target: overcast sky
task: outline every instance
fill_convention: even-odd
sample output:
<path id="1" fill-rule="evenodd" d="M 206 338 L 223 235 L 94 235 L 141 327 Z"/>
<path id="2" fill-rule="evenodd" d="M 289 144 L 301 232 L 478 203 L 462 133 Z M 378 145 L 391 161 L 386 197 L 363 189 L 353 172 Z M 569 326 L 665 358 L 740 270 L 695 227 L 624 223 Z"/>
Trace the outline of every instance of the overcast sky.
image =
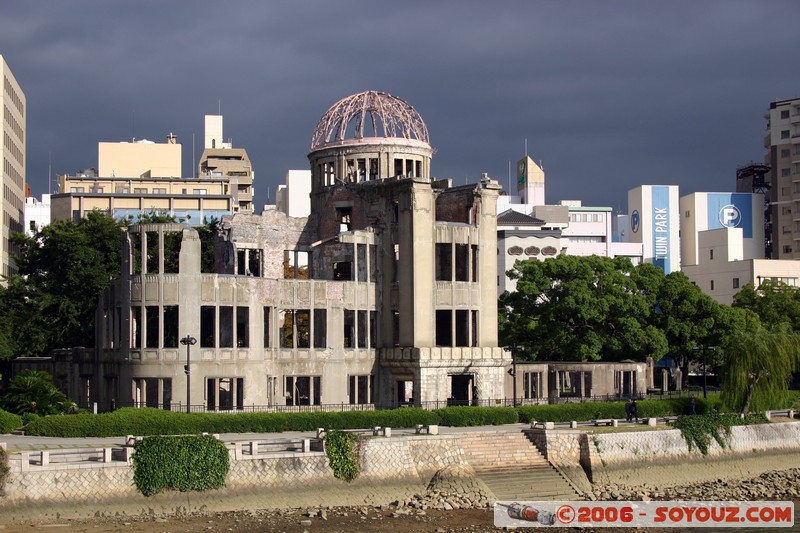
<path id="1" fill-rule="evenodd" d="M 248 151 L 256 174 L 256 203 L 258 211 L 290 169 L 308 169 L 307 155 L 314 126 L 328 107 L 345 96 L 368 89 L 390 92 L 413 105 L 426 121 L 435 150 L 431 174 L 460 183 L 474 182 L 486 171 L 506 187 L 509 164 L 523 156 L 526 138 L 529 155 L 544 164 L 548 203 L 577 198 L 585 204 L 626 208 L 627 190 L 641 184 L 678 184 L 682 192 L 734 190 L 736 166 L 764 156 L 765 113 L 771 101 L 800 95 L 800 65 L 798 61 L 800 1 L 499 1 L 211 1 L 59 1 L 1 0 L 0 5 L 0 50 L 27 96 L 27 180 L 36 196 L 48 192 L 48 159 L 54 176 L 97 165 L 97 142 L 147 138 L 161 142 L 173 131 L 183 146 L 183 176 L 192 176 L 203 147 L 203 116 L 223 112 L 225 137 Z"/>

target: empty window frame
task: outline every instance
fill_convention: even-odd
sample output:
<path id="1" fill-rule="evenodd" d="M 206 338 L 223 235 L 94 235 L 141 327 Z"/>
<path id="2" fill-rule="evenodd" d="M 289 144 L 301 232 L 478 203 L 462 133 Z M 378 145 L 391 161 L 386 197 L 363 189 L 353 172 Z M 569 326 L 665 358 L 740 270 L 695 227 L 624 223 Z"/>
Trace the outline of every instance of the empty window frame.
<path id="1" fill-rule="evenodd" d="M 352 207 L 342 207 L 336 209 L 337 213 L 337 219 L 339 222 L 339 232 L 345 232 L 352 231 L 353 227 L 352 224 Z"/>
<path id="2" fill-rule="evenodd" d="M 327 348 L 327 309 L 313 309 L 313 318 L 314 322 L 313 327 L 313 334 L 314 340 L 313 344 L 314 348 L 318 348 L 322 349 Z"/>
<path id="3" fill-rule="evenodd" d="M 376 158 L 369 158 L 369 180 L 374 180 L 378 179 L 379 175 L 379 160 Z"/>
<path id="4" fill-rule="evenodd" d="M 398 311 L 392 311 L 392 344 L 395 348 L 400 346 L 400 317 Z"/>
<path id="5" fill-rule="evenodd" d="M 286 400 L 286 405 L 291 405 L 295 406 L 304 405 L 321 405 L 321 376 L 285 376 L 284 385 L 284 393 Z"/>
<path id="6" fill-rule="evenodd" d="M 355 310 L 343 309 L 343 348 L 355 348 Z"/>
<path id="7" fill-rule="evenodd" d="M 164 306 L 162 314 L 163 318 L 163 348 L 178 348 L 179 318 L 178 306 Z"/>
<path id="8" fill-rule="evenodd" d="M 435 340 L 436 346 L 452 346 L 452 318 L 453 314 L 451 310 L 436 310 L 436 317 L 435 330 L 436 338 Z"/>
<path id="9" fill-rule="evenodd" d="M 233 308 L 232 306 L 219 306 L 219 348 L 232 348 L 234 339 L 233 334 L 234 325 Z"/>
<path id="10" fill-rule="evenodd" d="M 403 159 L 394 159 L 394 172 L 393 176 L 402 176 L 403 174 L 403 167 L 404 163 Z"/>
<path id="11" fill-rule="evenodd" d="M 476 284 L 478 280 L 478 245 L 471 245 L 471 260 L 472 264 L 471 273 L 471 281 Z"/>
<path id="12" fill-rule="evenodd" d="M 455 244 L 455 280 L 464 282 L 469 281 L 469 245 L 465 244 Z"/>
<path id="13" fill-rule="evenodd" d="M 239 306 L 236 309 L 236 346 L 240 348 L 249 348 L 249 307 Z"/>
<path id="14" fill-rule="evenodd" d="M 201 306 L 200 319 L 200 344 L 201 348 L 216 348 L 216 310 L 215 306 Z"/>
<path id="15" fill-rule="evenodd" d="M 452 243 L 436 243 L 435 248 L 436 257 L 435 258 L 435 273 L 437 281 L 452 281 Z"/>
<path id="16" fill-rule="evenodd" d="M 263 348 L 271 348 L 271 325 L 272 307 L 263 307 Z"/>
<path id="17" fill-rule="evenodd" d="M 348 396 L 350 404 L 370 404 L 374 403 L 373 397 L 373 393 L 375 385 L 375 375 L 350 375 L 348 381 Z"/>
<path id="18" fill-rule="evenodd" d="M 356 247 L 357 280 L 357 281 L 364 282 L 369 281 L 369 265 L 367 259 L 367 244 L 357 244 Z"/>
<path id="19" fill-rule="evenodd" d="M 179 272 L 179 266 L 180 252 L 182 241 L 182 232 L 164 232 L 164 261 L 163 272 L 167 274 L 174 274 Z"/>
<path id="20" fill-rule="evenodd" d="M 159 306 L 145 306 L 145 325 L 146 329 L 145 344 L 146 348 L 159 348 Z"/>
<path id="21" fill-rule="evenodd" d="M 159 273 L 159 254 L 160 254 L 158 232 L 146 232 L 147 249 L 146 254 L 147 259 L 146 264 L 146 272 L 152 274 Z"/>
<path id="22" fill-rule="evenodd" d="M 140 349 L 142 346 L 142 306 L 131 306 L 131 348 L 136 349 Z"/>
<path id="23" fill-rule="evenodd" d="M 216 377 L 206 379 L 206 404 L 207 410 L 242 410 L 244 403 L 244 378 L 234 377 Z"/>
<path id="24" fill-rule="evenodd" d="M 284 279 L 309 279 L 309 263 L 310 256 L 309 252 L 294 250 L 284 250 Z"/>
<path id="25" fill-rule="evenodd" d="M 311 333 L 310 310 L 305 309 L 303 310 L 284 310 L 281 312 L 283 316 L 280 330 L 281 348 L 310 348 Z"/>
<path id="26" fill-rule="evenodd" d="M 132 391 L 134 407 L 143 407 L 162 408 L 166 410 L 171 410 L 172 394 L 172 378 L 134 378 L 132 381 Z"/>
<path id="27" fill-rule="evenodd" d="M 353 277 L 352 266 L 352 261 L 340 261 L 338 262 L 334 262 L 333 267 L 333 280 L 340 281 L 352 281 Z"/>
<path id="28" fill-rule="evenodd" d="M 470 312 L 467 310 L 455 310 L 455 325 L 456 341 L 455 346 L 462 347 L 466 347 L 470 345 L 470 338 L 469 334 L 470 324 Z"/>
<path id="29" fill-rule="evenodd" d="M 368 312 L 364 310 L 359 310 L 357 313 L 357 328 L 358 348 L 367 348 L 368 346 L 367 339 L 368 341 Z"/>
<path id="30" fill-rule="evenodd" d="M 541 380 L 542 372 L 523 372 L 523 399 L 536 399 L 540 397 Z"/>

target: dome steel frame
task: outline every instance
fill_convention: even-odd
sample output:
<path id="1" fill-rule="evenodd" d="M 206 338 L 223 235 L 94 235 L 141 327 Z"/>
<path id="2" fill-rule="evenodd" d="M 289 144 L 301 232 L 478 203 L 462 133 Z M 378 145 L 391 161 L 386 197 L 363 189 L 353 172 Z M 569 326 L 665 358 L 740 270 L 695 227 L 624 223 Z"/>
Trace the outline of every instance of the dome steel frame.
<path id="1" fill-rule="evenodd" d="M 316 125 L 312 138 L 311 147 L 312 151 L 351 140 L 394 138 L 419 141 L 429 145 L 428 129 L 419 113 L 409 104 L 403 100 L 388 93 L 375 91 L 364 91 L 342 99 L 330 107 Z M 365 137 L 365 129 L 367 125 L 371 126 L 373 134 Z M 348 131 L 352 136 L 348 138 Z"/>

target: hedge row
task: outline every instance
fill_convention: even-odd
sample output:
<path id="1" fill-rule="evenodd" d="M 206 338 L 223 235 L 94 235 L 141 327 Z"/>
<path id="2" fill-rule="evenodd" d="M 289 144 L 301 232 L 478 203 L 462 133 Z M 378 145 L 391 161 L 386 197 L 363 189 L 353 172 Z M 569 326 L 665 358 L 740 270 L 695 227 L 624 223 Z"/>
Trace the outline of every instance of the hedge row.
<path id="1" fill-rule="evenodd" d="M 439 418 L 434 412 L 416 408 L 407 408 L 391 410 L 338 412 L 274 413 L 245 413 L 237 414 L 197 413 L 190 414 L 147 408 L 125 408 L 99 415 L 85 414 L 62 416 L 52 416 L 36 419 L 27 426 L 26 433 L 32 435 L 63 437 L 103 437 L 127 435 L 170 435 L 206 432 L 215 433 L 266 433 L 292 431 L 307 431 L 322 427 L 330 429 L 357 429 L 377 426 L 399 428 L 413 427 L 417 424 L 439 424 Z"/>
<path id="2" fill-rule="evenodd" d="M 6 434 L 11 432 L 23 426 L 22 418 L 15 414 L 0 410 L 0 434 Z"/>
<path id="3" fill-rule="evenodd" d="M 419 424 L 434 424 L 457 427 L 506 424 L 520 422 L 543 421 L 562 422 L 612 418 L 625 419 L 624 401 L 613 402 L 594 402 L 508 407 L 449 407 L 430 411 L 418 408 L 370 411 L 283 413 L 242 413 L 238 414 L 196 413 L 189 414 L 148 408 L 124 408 L 111 413 L 50 416 L 32 419 L 26 429 L 26 434 L 59 437 L 102 437 L 128 435 L 163 435 L 194 434 L 202 432 L 219 433 L 273 433 L 289 431 L 308 431 L 323 427 L 330 429 L 353 429 L 375 427 L 409 428 Z M 691 400 L 687 398 L 637 401 L 639 418 L 673 416 L 691 414 Z M 724 410 L 718 395 L 705 399 L 697 397 L 696 414 L 716 413 Z M 787 407 L 797 400 L 797 395 L 788 395 L 782 407 Z M 15 428 L 20 426 L 19 416 L 9 424 Z"/>

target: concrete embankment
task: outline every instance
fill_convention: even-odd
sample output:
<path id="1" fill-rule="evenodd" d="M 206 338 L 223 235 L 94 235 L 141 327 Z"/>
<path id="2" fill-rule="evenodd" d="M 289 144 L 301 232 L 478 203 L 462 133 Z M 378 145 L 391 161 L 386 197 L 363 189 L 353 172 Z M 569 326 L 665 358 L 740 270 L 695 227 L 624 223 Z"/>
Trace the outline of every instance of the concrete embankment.
<path id="1" fill-rule="evenodd" d="M 229 510 L 327 506 L 377 505 L 414 500 L 414 496 L 431 494 L 436 474 L 443 471 L 458 473 L 447 481 L 446 491 L 467 493 L 474 506 L 485 505 L 492 497 L 479 479 L 481 471 L 517 465 L 521 470 L 543 460 L 538 450 L 572 482 L 587 497 L 594 497 L 592 484 L 631 486 L 648 485 L 666 487 L 714 480 L 753 477 L 770 470 L 784 470 L 800 464 L 800 422 L 790 422 L 735 428 L 727 435 L 725 448 L 713 443 L 707 456 L 689 448 L 678 430 L 656 428 L 645 431 L 595 432 L 583 430 L 525 430 L 519 425 L 506 428 L 474 430 L 440 435 L 413 435 L 365 439 L 361 449 L 361 476 L 350 484 L 334 478 L 325 452 L 285 453 L 267 457 L 237 457 L 233 451 L 231 465 L 224 489 L 199 493 L 165 493 L 146 498 L 135 489 L 130 463 L 102 463 L 30 465 L 24 469 L 12 454 L 11 471 L 0 505 L 0 518 L 19 521 L 31 517 L 65 518 L 98 516 L 175 514 Z"/>

